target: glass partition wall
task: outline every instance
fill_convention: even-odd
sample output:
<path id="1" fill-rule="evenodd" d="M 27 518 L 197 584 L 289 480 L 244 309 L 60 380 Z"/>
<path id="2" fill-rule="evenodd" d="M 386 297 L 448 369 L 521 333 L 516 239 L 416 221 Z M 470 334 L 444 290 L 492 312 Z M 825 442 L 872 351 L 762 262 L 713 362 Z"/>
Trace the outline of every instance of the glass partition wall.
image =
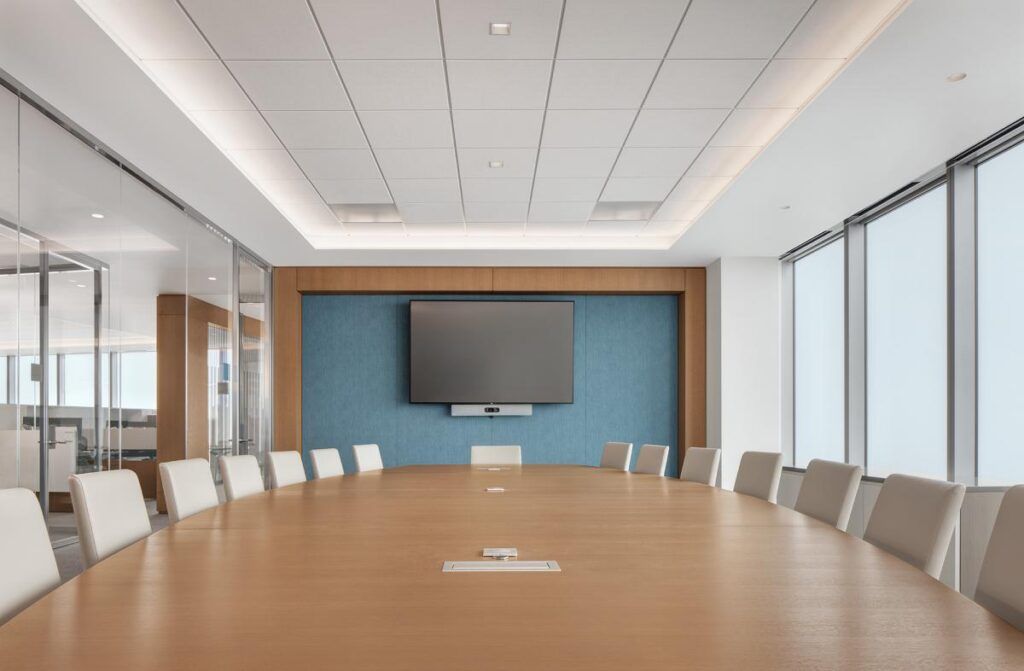
<path id="1" fill-rule="evenodd" d="M 76 534 L 67 484 L 70 474 L 125 468 L 136 473 L 152 513 L 162 507 L 157 462 L 199 457 L 210 460 L 215 475 L 218 455 L 252 452 L 261 461 L 270 448 L 268 323 L 269 267 L 225 234 L 144 178 L 91 138 L 11 83 L 0 86 L 0 453 L 0 487 L 25 487 L 38 493 L 55 544 L 71 542 Z"/>

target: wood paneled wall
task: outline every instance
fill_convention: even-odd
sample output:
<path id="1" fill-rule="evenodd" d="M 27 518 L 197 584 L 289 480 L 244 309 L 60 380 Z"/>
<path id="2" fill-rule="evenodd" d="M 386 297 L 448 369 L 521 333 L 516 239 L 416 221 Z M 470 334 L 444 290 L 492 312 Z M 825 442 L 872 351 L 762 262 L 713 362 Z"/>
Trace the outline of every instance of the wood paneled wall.
<path id="1" fill-rule="evenodd" d="M 301 449 L 302 329 L 301 294 L 414 293 L 563 293 L 586 294 L 674 294 L 679 296 L 678 442 L 680 465 L 687 447 L 706 445 L 706 363 L 705 268 L 449 267 L 280 267 L 274 269 L 274 450 Z"/>

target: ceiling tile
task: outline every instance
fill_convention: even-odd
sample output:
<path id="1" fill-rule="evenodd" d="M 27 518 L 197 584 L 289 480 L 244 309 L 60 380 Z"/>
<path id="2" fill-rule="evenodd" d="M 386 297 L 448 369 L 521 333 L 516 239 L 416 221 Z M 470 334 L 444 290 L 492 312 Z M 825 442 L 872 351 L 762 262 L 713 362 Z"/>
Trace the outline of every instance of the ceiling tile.
<path id="1" fill-rule="evenodd" d="M 839 59 L 823 60 L 806 59 L 808 60 L 773 60 L 743 98 L 739 106 L 743 108 L 795 108 L 804 105 L 829 79 L 845 62 Z"/>
<path id="2" fill-rule="evenodd" d="M 466 228 L 464 224 L 460 222 L 456 223 L 432 223 L 414 224 L 406 222 L 406 231 L 409 236 L 424 236 L 437 237 L 444 236 L 448 237 L 455 236 L 465 236 L 466 232 Z"/>
<path id="3" fill-rule="evenodd" d="M 361 130 L 354 114 L 350 111 L 264 111 L 264 116 L 285 146 L 290 149 L 362 148 L 367 146 Z"/>
<path id="4" fill-rule="evenodd" d="M 646 227 L 648 221 L 589 221 L 584 228 L 584 235 L 589 236 L 627 236 L 631 237 L 636 235 Z"/>
<path id="5" fill-rule="evenodd" d="M 344 224 L 344 229 L 346 233 L 356 236 L 405 236 L 405 230 L 402 223 L 382 222 L 349 222 Z"/>
<path id="6" fill-rule="evenodd" d="M 632 110 L 549 110 L 546 114 L 542 139 L 542 146 L 551 147 L 620 147 L 624 141 L 637 114 Z"/>
<path id="7" fill-rule="evenodd" d="M 316 189 L 325 201 L 329 203 L 365 204 L 374 203 L 388 203 L 392 202 L 385 182 L 379 178 L 372 179 L 354 179 L 330 180 L 316 179 L 313 183 Z"/>
<path id="8" fill-rule="evenodd" d="M 465 203 L 492 202 L 525 202 L 529 200 L 532 180 L 528 179 L 463 179 L 462 184 L 463 199 Z"/>
<path id="9" fill-rule="evenodd" d="M 389 180 L 408 178 L 418 179 L 427 178 L 450 178 L 457 177 L 457 172 L 454 148 L 431 148 L 429 149 L 380 149 L 375 151 L 385 178 Z"/>
<path id="10" fill-rule="evenodd" d="M 655 214 L 653 220 L 658 221 L 691 221 L 696 219 L 709 204 L 710 201 L 681 200 L 677 201 L 665 201 Z"/>
<path id="11" fill-rule="evenodd" d="M 658 67 L 659 61 L 651 60 L 590 60 L 584 61 L 558 60 L 555 65 L 549 101 L 549 109 L 635 109 L 640 106 Z"/>
<path id="12" fill-rule="evenodd" d="M 181 0 L 182 4 L 222 59 L 228 60 L 237 59 L 328 59 L 327 51 L 305 0 L 220 0 L 213 2 L 206 0 Z"/>
<path id="13" fill-rule="evenodd" d="M 778 53 L 779 58 L 849 58 L 864 40 L 872 35 L 887 19 L 889 15 L 903 4 L 903 0 L 818 0 Z"/>
<path id="14" fill-rule="evenodd" d="M 567 0 L 558 52 L 558 58 L 599 59 L 662 58 L 667 50 L 687 4 L 679 0 L 631 0 L 627 3 L 620 0 Z"/>
<path id="15" fill-rule="evenodd" d="M 458 151 L 460 175 L 465 178 L 501 179 L 512 178 L 532 178 L 536 164 L 537 152 L 536 148 L 460 148 Z M 502 166 L 498 168 L 491 168 L 488 164 L 492 161 L 502 161 Z"/>
<path id="16" fill-rule="evenodd" d="M 649 178 L 610 178 L 599 201 L 606 202 L 622 201 L 626 202 L 649 201 L 660 201 L 664 199 L 675 185 L 677 178 L 669 177 L 653 177 Z"/>
<path id="17" fill-rule="evenodd" d="M 222 62 L 214 60 L 178 60 L 164 61 L 152 60 L 144 62 L 144 67 L 149 70 L 169 95 L 185 110 L 251 110 L 255 109 L 252 103 L 235 81 Z"/>
<path id="18" fill-rule="evenodd" d="M 339 61 L 338 65 L 355 107 L 359 110 L 431 109 L 448 109 L 448 99 L 442 62 L 438 60 L 366 60 L 362 61 Z"/>
<path id="19" fill-rule="evenodd" d="M 335 0 L 310 0 L 334 58 L 339 59 L 434 59 L 442 57 L 434 0 L 346 0 L 342 2 Z"/>
<path id="20" fill-rule="evenodd" d="M 756 147 L 707 147 L 693 164 L 687 173 L 687 176 L 698 177 L 732 177 L 739 173 L 756 155 L 761 149 Z"/>
<path id="21" fill-rule="evenodd" d="M 444 34 L 445 52 L 448 58 L 467 59 L 547 59 L 553 58 L 562 6 L 561 0 L 440 0 L 441 20 Z M 506 22 L 512 24 L 511 36 L 490 36 L 489 27 L 490 22 Z"/>
<path id="22" fill-rule="evenodd" d="M 447 60 L 447 67 L 452 109 L 544 109 L 546 101 L 552 63 L 544 60 Z"/>
<path id="23" fill-rule="evenodd" d="M 272 150 L 230 150 L 225 153 L 251 178 L 258 181 L 265 180 L 277 180 L 298 179 L 305 180 L 305 177 L 289 153 L 283 149 L 276 149 Z"/>
<path id="24" fill-rule="evenodd" d="M 292 155 L 309 178 L 314 180 L 319 179 L 363 179 L 380 177 L 372 155 L 368 149 L 298 149 L 292 151 Z"/>
<path id="25" fill-rule="evenodd" d="M 461 195 L 458 179 L 389 179 L 388 184 L 396 203 L 445 203 L 452 202 L 461 203 Z"/>
<path id="26" fill-rule="evenodd" d="M 333 63 L 329 61 L 229 61 L 227 65 L 258 108 L 262 110 L 347 110 L 351 107 Z"/>
<path id="27" fill-rule="evenodd" d="M 781 45 L 813 0 L 692 0 L 681 28 L 674 41 L 668 57 L 673 59 L 770 58 Z"/>
<path id="28" fill-rule="evenodd" d="M 779 109 L 735 109 L 710 142 L 710 146 L 766 146 L 775 136 L 787 124 L 797 111 L 793 109 L 777 108 Z"/>
<path id="29" fill-rule="evenodd" d="M 465 214 L 467 222 L 478 223 L 513 223 L 522 224 L 526 219 L 528 207 L 528 203 L 524 202 L 511 203 L 505 202 L 485 202 L 481 203 L 465 203 Z"/>
<path id="30" fill-rule="evenodd" d="M 411 224 L 442 223 L 460 222 L 460 227 L 463 219 L 462 203 L 428 203 L 399 204 L 399 210 L 404 222 Z"/>
<path id="31" fill-rule="evenodd" d="M 491 222 L 481 221 L 466 224 L 469 235 L 486 236 L 521 237 L 525 235 L 525 227 L 523 223 L 519 222 L 505 223 L 507 222 Z"/>
<path id="32" fill-rule="evenodd" d="M 672 192 L 668 195 L 667 201 L 710 201 L 729 185 L 731 177 L 697 177 L 688 175 L 683 177 Z"/>
<path id="33" fill-rule="evenodd" d="M 586 224 L 578 222 L 543 222 L 539 223 L 528 223 L 526 227 L 526 234 L 529 236 L 540 236 L 573 237 L 582 236 Z"/>
<path id="34" fill-rule="evenodd" d="M 698 148 L 625 148 L 620 155 L 612 172 L 612 177 L 673 177 L 677 178 L 684 173 L 700 151 Z"/>
<path id="35" fill-rule="evenodd" d="M 599 177 L 597 178 L 558 178 L 536 179 L 533 190 L 533 203 L 544 202 L 587 202 L 592 203 L 596 201 L 604 185 L 605 178 Z"/>
<path id="36" fill-rule="evenodd" d="M 726 109 L 663 110 L 643 109 L 639 114 L 625 145 L 632 147 L 700 147 L 704 146 L 731 111 Z"/>
<path id="37" fill-rule="evenodd" d="M 766 64 L 764 60 L 673 60 L 664 62 L 644 106 L 649 109 L 698 108 L 733 108 Z"/>
<path id="38" fill-rule="evenodd" d="M 194 25 L 177 3 L 168 0 L 143 2 L 126 2 L 122 0 L 89 0 L 88 9 L 95 14 L 106 28 L 125 42 L 129 49 L 140 59 L 214 59 L 215 55 Z"/>
<path id="39" fill-rule="evenodd" d="M 537 178 L 599 177 L 604 178 L 609 174 L 614 163 L 619 150 L 615 148 L 541 148 L 538 161 Z"/>
<path id="40" fill-rule="evenodd" d="M 252 111 L 194 111 L 189 113 L 195 121 L 211 138 L 217 146 L 223 149 L 279 149 L 282 145 L 258 112 Z"/>
<path id="41" fill-rule="evenodd" d="M 359 116 L 371 144 L 375 148 L 440 148 L 453 146 L 451 115 L 447 110 L 396 110 L 394 111 L 363 111 Z"/>
<path id="42" fill-rule="evenodd" d="M 594 207 L 594 202 L 533 202 L 529 208 L 529 223 L 558 223 L 569 222 L 584 223 L 589 219 Z"/>
<path id="43" fill-rule="evenodd" d="M 543 110 L 454 110 L 453 114 L 456 140 L 458 147 L 479 147 L 484 148 L 507 147 L 518 147 L 522 148 L 538 146 L 543 118 Z"/>

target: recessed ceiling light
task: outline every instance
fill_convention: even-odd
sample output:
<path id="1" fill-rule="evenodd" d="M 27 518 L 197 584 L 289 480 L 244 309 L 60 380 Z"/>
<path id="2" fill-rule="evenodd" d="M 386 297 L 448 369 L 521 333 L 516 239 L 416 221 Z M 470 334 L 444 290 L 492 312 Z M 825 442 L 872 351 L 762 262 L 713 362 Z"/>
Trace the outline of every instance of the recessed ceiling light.
<path id="1" fill-rule="evenodd" d="M 946 81 L 950 83 L 954 83 L 959 82 L 963 80 L 967 77 L 967 74 L 963 72 L 960 72 L 951 74 L 946 77 Z"/>
<path id="2" fill-rule="evenodd" d="M 217 279 L 217 277 L 213 276 L 208 276 L 207 280 L 208 279 L 210 281 L 216 281 Z"/>
<path id="3" fill-rule="evenodd" d="M 489 30 L 490 34 L 496 36 L 509 36 L 511 32 L 511 23 L 505 22 L 491 22 Z"/>
<path id="4" fill-rule="evenodd" d="M 92 212 L 91 217 L 95 219 L 103 219 L 105 215 L 104 215 L 100 213 L 93 213 Z"/>
<path id="5" fill-rule="evenodd" d="M 502 160 L 493 160 L 488 162 L 488 164 L 490 168 L 502 168 L 504 164 Z"/>
<path id="6" fill-rule="evenodd" d="M 792 206 L 788 205 L 782 205 L 778 208 L 781 210 L 790 210 Z"/>
<path id="7" fill-rule="evenodd" d="M 84 284 L 78 283 L 76 286 L 80 288 L 86 288 L 86 285 Z"/>

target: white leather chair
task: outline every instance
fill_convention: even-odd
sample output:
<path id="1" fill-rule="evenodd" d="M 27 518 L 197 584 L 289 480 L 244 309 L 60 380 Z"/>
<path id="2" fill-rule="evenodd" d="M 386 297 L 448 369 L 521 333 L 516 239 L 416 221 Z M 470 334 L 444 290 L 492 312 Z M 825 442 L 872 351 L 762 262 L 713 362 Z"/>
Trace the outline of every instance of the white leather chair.
<path id="1" fill-rule="evenodd" d="M 485 446 L 475 445 L 471 447 L 471 464 L 476 465 L 521 465 L 522 461 L 521 454 L 521 447 L 518 445 Z"/>
<path id="2" fill-rule="evenodd" d="M 383 470 L 382 460 L 379 446 L 376 444 L 362 444 L 360 445 L 353 445 L 353 452 L 358 472 L 365 472 Z"/>
<path id="3" fill-rule="evenodd" d="M 966 488 L 961 484 L 904 475 L 894 474 L 886 478 L 879 493 L 864 534 L 865 540 L 933 576 L 938 579 L 956 523 Z"/>
<path id="4" fill-rule="evenodd" d="M 315 479 L 319 479 L 344 475 L 344 470 L 339 451 L 333 448 L 326 448 L 324 449 L 315 449 L 310 451 L 310 456 L 314 477 Z"/>
<path id="5" fill-rule="evenodd" d="M 717 479 L 721 454 L 721 450 L 717 448 L 695 447 L 690 447 L 686 451 L 679 479 L 687 481 L 713 486 Z"/>
<path id="6" fill-rule="evenodd" d="M 763 499 L 771 503 L 776 503 L 782 468 L 782 454 L 777 452 L 762 452 L 748 451 L 742 455 L 734 486 L 735 492 L 752 496 Z"/>
<path id="7" fill-rule="evenodd" d="M 264 491 L 263 479 L 258 462 L 254 455 L 219 456 L 219 466 L 224 485 L 226 501 L 234 501 Z"/>
<path id="8" fill-rule="evenodd" d="M 129 470 L 111 470 L 71 475 L 69 479 L 70 491 L 82 553 L 87 567 L 91 567 L 107 557 L 149 535 L 152 531 L 148 514 L 137 475 Z"/>
<path id="9" fill-rule="evenodd" d="M 644 444 L 640 448 L 633 473 L 664 476 L 669 450 L 668 446 L 648 444 Z"/>
<path id="10" fill-rule="evenodd" d="M 299 451 L 271 451 L 268 456 L 268 464 L 271 488 L 275 489 L 299 483 L 306 482 L 306 474 Z"/>
<path id="11" fill-rule="evenodd" d="M 813 459 L 808 463 L 795 505 L 797 511 L 831 525 L 842 531 L 846 531 L 858 489 L 863 470 L 860 466 L 817 459 Z"/>
<path id="12" fill-rule="evenodd" d="M 49 591 L 60 584 L 60 577 L 39 503 L 34 493 L 25 488 L 0 489 L 0 541 L 4 548 L 0 553 L 0 625 L 5 622 Z"/>
<path id="13" fill-rule="evenodd" d="M 983 562 L 975 594 L 975 601 L 1024 632 L 1024 485 L 1019 485 L 1011 488 L 1004 494 Z"/>
<path id="14" fill-rule="evenodd" d="M 170 522 L 175 523 L 192 515 L 219 505 L 219 500 L 208 460 L 200 458 L 160 463 L 159 467 L 161 480 L 167 505 Z"/>
<path id="15" fill-rule="evenodd" d="M 630 462 L 633 445 L 632 443 L 618 442 L 609 442 L 605 443 L 599 467 L 625 471 L 628 471 Z"/>

